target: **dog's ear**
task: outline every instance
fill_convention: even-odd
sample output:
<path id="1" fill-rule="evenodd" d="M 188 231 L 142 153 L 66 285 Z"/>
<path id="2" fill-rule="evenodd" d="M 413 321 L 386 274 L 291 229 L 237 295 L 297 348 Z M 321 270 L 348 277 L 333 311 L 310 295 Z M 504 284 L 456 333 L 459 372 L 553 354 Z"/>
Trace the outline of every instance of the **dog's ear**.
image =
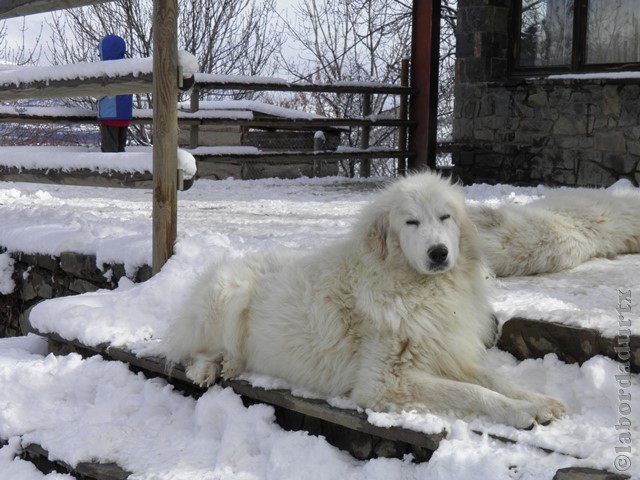
<path id="1" fill-rule="evenodd" d="M 386 259 L 387 253 L 387 237 L 389 229 L 389 221 L 388 214 L 384 213 L 375 218 L 375 219 L 370 226 L 367 233 L 366 242 L 373 252 L 382 260 Z"/>

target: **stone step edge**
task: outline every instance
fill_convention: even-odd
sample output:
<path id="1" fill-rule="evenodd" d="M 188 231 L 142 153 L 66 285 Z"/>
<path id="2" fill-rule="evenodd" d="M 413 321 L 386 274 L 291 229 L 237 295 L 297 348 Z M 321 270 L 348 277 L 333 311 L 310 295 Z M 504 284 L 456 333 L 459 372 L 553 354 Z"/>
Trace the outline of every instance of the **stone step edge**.
<path id="1" fill-rule="evenodd" d="M 555 353 L 562 362 L 569 363 L 583 363 L 595 356 L 602 355 L 628 366 L 629 372 L 640 373 L 640 336 L 622 334 L 613 338 L 604 337 L 598 329 L 578 327 L 547 321 L 514 317 L 504 323 L 497 347 L 510 353 L 520 360 L 531 358 L 541 358 L 550 353 Z"/>
<path id="2" fill-rule="evenodd" d="M 52 460 L 47 450 L 41 446 L 35 443 L 31 443 L 22 447 L 22 450 L 19 456 L 22 460 L 30 462 L 40 471 L 46 475 L 54 471 L 58 473 L 68 474 L 78 478 L 89 480 L 125 480 L 132 474 L 113 462 L 107 463 L 81 462 L 74 467 L 61 460 Z M 0 446 L 4 446 L 8 443 L 0 439 Z"/>

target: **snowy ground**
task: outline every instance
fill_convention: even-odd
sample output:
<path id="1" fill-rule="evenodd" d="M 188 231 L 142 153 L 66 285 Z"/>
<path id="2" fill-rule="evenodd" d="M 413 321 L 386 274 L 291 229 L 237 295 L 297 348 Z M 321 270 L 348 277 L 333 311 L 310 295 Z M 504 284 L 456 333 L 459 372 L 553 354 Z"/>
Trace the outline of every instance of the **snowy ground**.
<path id="1" fill-rule="evenodd" d="M 10 441 L 0 451 L 0 477 L 15 479 L 43 478 L 29 463 L 12 459 L 22 443 L 37 442 L 67 463 L 95 460 L 113 461 L 136 473 L 135 478 L 193 478 L 286 479 L 309 478 L 390 479 L 394 478 L 465 479 L 551 478 L 558 468 L 575 465 L 614 470 L 630 460 L 628 472 L 640 479 L 640 409 L 626 399 L 640 397 L 637 374 L 627 387 L 616 362 L 598 356 L 581 366 L 562 364 L 554 356 L 522 362 L 499 350 L 490 351 L 491 367 L 520 385 L 558 397 L 568 404 L 569 416 L 551 425 L 525 432 L 489 423 L 483 418 L 456 419 L 429 415 L 386 415 L 370 413 L 370 421 L 383 425 L 401 425 L 432 433 L 445 427 L 450 433 L 428 464 L 415 465 L 408 459 L 359 462 L 328 445 L 324 440 L 301 433 L 284 432 L 273 421 L 273 411 L 264 405 L 244 408 L 236 394 L 213 386 L 199 401 L 181 396 L 159 380 L 147 380 L 118 363 L 92 358 L 46 356 L 44 344 L 36 337 L 0 340 L 0 438 Z M 139 286 L 123 280 L 117 290 L 45 302 L 35 309 L 33 317 L 40 328 L 52 328 L 87 343 L 112 342 L 126 345 L 140 352 L 152 353 L 204 259 L 266 248 L 308 249 L 346 234 L 360 207 L 372 197 L 378 182 L 337 179 L 300 180 L 226 181 L 197 181 L 189 191 L 179 193 L 179 237 L 177 252 L 159 275 Z M 68 250 L 96 254 L 99 262 L 124 262 L 130 272 L 151 258 L 151 191 L 147 191 L 0 183 L 0 244 L 11 250 L 55 254 Z M 613 260 L 594 260 L 570 272 L 541 277 L 498 279 L 493 302 L 501 321 L 515 315 L 594 327 L 613 337 L 618 332 L 618 288 L 640 292 L 640 256 L 626 256 Z M 467 188 L 469 203 L 525 202 L 545 193 L 543 188 L 492 187 L 479 185 Z M 9 291 L 11 264 L 7 255 L 0 255 L 0 291 Z M 490 432 L 519 441 L 514 446 L 474 432 Z M 635 334 L 640 330 L 636 313 L 630 317 Z M 632 445 L 623 444 L 620 435 L 628 432 Z M 621 417 L 630 419 L 631 427 L 621 426 Z"/>

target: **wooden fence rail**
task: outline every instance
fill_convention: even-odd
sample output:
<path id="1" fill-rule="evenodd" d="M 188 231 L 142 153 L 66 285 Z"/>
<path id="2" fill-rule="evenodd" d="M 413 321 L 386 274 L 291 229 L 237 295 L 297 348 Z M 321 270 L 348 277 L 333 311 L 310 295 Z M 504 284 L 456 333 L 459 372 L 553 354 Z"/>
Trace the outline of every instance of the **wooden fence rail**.
<path id="1" fill-rule="evenodd" d="M 358 148 L 347 148 L 335 150 L 274 152 L 264 151 L 249 154 L 207 152 L 206 156 L 218 162 L 234 161 L 253 162 L 260 161 L 274 163 L 308 162 L 314 164 L 319 160 L 334 162 L 345 160 L 359 160 L 361 167 L 360 175 L 365 177 L 371 175 L 371 159 L 398 159 L 402 171 L 407 160 L 415 157 L 415 153 L 407 148 L 406 131 L 417 123 L 408 119 L 407 109 L 400 108 L 395 115 L 371 115 L 370 99 L 373 94 L 399 95 L 402 104 L 414 92 L 407 85 L 408 79 L 404 77 L 403 86 L 371 82 L 339 82 L 334 84 L 300 83 L 285 82 L 277 79 L 255 79 L 244 77 L 196 74 L 191 97 L 191 111 L 178 110 L 177 119 L 179 125 L 191 128 L 190 147 L 196 157 L 203 157 L 205 152 L 198 153 L 199 127 L 204 126 L 231 125 L 249 129 L 278 130 L 350 129 L 357 128 L 361 130 L 361 140 Z M 214 118 L 204 110 L 199 110 L 199 97 L 202 91 L 218 91 L 242 90 L 246 92 L 259 91 L 270 91 L 362 95 L 363 111 L 361 116 L 334 118 L 281 118 L 277 117 L 239 118 L 231 113 L 218 115 Z M 41 124 L 51 123 L 62 124 L 96 124 L 95 114 L 92 110 L 56 108 L 57 116 L 53 116 L 43 108 L 27 108 L 20 110 L 0 109 L 0 123 Z M 382 148 L 378 147 L 369 148 L 371 130 L 378 127 L 398 129 L 398 140 L 395 146 Z M 135 110 L 132 124 L 153 124 L 153 113 L 151 109 Z M 15 98 L 27 98 L 27 94 L 16 92 L 14 88 L 0 85 L 0 99 Z M 64 81 L 59 81 L 54 88 L 66 94 L 69 88 L 78 88 L 77 81 L 67 86 Z M 115 79 L 112 88 L 130 87 L 128 80 L 120 87 L 121 79 Z M 40 91 L 31 85 L 28 90 L 32 96 Z M 149 79 L 145 77 L 139 80 L 149 89 Z"/>

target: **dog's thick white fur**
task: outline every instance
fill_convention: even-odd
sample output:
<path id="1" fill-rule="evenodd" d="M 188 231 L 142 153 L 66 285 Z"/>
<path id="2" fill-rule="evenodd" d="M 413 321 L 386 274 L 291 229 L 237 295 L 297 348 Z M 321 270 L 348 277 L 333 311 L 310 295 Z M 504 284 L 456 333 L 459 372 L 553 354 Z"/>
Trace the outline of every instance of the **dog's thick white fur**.
<path id="1" fill-rule="evenodd" d="M 640 253 L 640 193 L 635 189 L 621 189 L 612 191 L 579 189 L 550 192 L 546 197 L 523 206 L 503 205 L 498 208 L 478 207 L 469 209 L 471 219 L 478 228 L 483 254 L 490 268 L 497 276 L 526 275 L 555 272 L 575 267 L 588 260 L 597 257 L 610 257 L 626 253 Z"/>
<path id="2" fill-rule="evenodd" d="M 187 375 L 196 382 L 208 386 L 221 374 L 228 378 L 247 371 L 279 377 L 323 396 L 348 396 L 360 406 L 380 411 L 411 410 L 483 414 L 498 422 L 523 428 L 537 423 L 546 423 L 563 414 L 565 405 L 552 398 L 519 389 L 482 366 L 487 344 L 491 341 L 494 325 L 485 289 L 487 274 L 482 260 L 477 230 L 468 217 L 461 188 L 429 172 L 404 178 L 388 186 L 362 213 L 350 236 L 340 243 L 329 245 L 310 255 L 255 254 L 214 265 L 199 279 L 182 316 L 170 329 L 167 341 L 167 359 L 187 364 Z"/>

